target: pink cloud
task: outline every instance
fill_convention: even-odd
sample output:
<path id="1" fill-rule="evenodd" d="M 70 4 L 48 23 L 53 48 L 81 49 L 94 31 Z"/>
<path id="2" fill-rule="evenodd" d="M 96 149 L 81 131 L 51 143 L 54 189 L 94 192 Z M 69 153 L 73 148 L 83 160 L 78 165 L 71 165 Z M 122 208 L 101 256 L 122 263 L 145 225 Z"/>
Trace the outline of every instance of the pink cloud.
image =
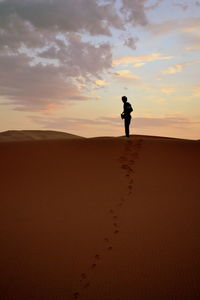
<path id="1" fill-rule="evenodd" d="M 64 73 L 57 67 L 53 65 L 46 65 L 38 64 L 34 66 L 30 66 L 31 58 L 24 54 L 13 56 L 4 56 L 0 55 L 0 66 L 1 64 L 0 73 L 1 80 L 0 87 L 0 94 L 5 98 L 9 99 L 9 103 L 11 103 L 19 110 L 35 111 L 42 110 L 46 110 L 49 105 L 55 104 L 58 106 L 62 106 L 66 101 L 79 100 L 87 100 L 89 97 L 81 95 L 77 88 L 69 79 L 65 78 Z"/>
<path id="2" fill-rule="evenodd" d="M 128 22 L 133 25 L 145 25 L 148 23 L 145 5 L 148 0 L 122 0 L 121 12 L 116 8 L 115 1 L 110 1 L 102 2 L 94 0 L 8 0 L 0 2 L 0 75 L 1 79 L 0 86 L 0 97 L 5 97 L 8 104 L 12 103 L 16 109 L 32 111 L 40 111 L 55 108 L 63 105 L 68 101 L 86 100 L 90 98 L 79 89 L 79 83 L 87 84 L 102 79 L 102 73 L 108 70 L 112 67 L 112 45 L 106 42 L 99 44 L 83 40 L 84 34 L 91 37 L 95 35 L 103 35 L 109 38 L 112 34 L 111 28 L 123 31 L 125 30 L 125 23 Z M 137 40 L 136 38 L 130 37 L 123 42 L 130 48 L 135 49 Z"/>
<path id="3" fill-rule="evenodd" d="M 44 128 L 47 129 L 47 128 L 61 130 L 61 129 L 68 130 L 80 129 L 81 126 L 89 126 L 96 127 L 104 125 L 114 127 L 122 127 L 123 123 L 120 117 L 100 117 L 96 119 L 92 119 L 70 118 L 48 118 L 44 117 L 28 116 L 31 121 L 40 125 Z M 196 120 L 184 117 L 162 117 L 164 118 L 159 117 L 155 118 L 151 117 L 136 117 L 132 119 L 132 126 L 136 128 L 154 128 L 161 127 L 182 128 L 182 129 L 193 126 L 200 125 L 200 119 L 196 119 Z"/>

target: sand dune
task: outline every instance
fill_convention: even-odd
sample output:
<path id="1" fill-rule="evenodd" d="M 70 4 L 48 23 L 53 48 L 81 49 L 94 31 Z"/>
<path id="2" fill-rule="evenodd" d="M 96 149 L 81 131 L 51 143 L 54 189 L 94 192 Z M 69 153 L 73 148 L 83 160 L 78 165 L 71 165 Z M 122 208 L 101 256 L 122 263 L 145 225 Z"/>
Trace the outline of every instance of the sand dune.
<path id="1" fill-rule="evenodd" d="M 166 300 L 200 299 L 200 258 L 199 254 L 200 244 L 200 200 L 200 180 L 199 176 L 200 162 L 200 143 L 195 141 L 138 136 L 131 136 L 131 138 L 109 138 L 41 140 L 18 141 L 0 143 L 1 186 L 0 233 L 0 299 L 70 299 L 93 300 Z"/>
<path id="2" fill-rule="evenodd" d="M 79 136 L 63 132 L 52 131 L 36 130 L 8 130 L 10 131 L 0 132 L 0 142 L 20 141 L 33 140 L 50 140 L 78 138 L 82 138 Z"/>

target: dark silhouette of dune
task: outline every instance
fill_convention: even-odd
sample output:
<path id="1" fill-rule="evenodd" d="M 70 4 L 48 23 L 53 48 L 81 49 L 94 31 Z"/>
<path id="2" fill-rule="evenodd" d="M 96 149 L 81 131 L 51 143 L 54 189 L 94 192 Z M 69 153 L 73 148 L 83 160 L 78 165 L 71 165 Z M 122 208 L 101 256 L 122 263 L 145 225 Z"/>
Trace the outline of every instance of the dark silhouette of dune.
<path id="1" fill-rule="evenodd" d="M 0 132 L 0 142 L 17 141 L 36 140 L 44 140 L 71 139 L 82 138 L 82 137 L 75 135 L 63 132 L 54 131 L 36 130 L 8 130 L 10 131 Z"/>

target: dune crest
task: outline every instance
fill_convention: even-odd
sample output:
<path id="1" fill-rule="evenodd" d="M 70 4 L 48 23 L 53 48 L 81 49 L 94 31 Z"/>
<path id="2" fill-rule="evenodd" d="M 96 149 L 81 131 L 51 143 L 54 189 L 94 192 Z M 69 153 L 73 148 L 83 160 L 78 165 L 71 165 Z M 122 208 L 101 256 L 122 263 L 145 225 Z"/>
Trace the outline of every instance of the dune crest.
<path id="1" fill-rule="evenodd" d="M 10 131 L 0 132 L 0 142 L 19 141 L 38 140 L 48 140 L 67 139 L 71 139 L 84 138 L 73 134 L 72 134 L 64 132 L 55 131 L 43 130 L 8 130 Z"/>

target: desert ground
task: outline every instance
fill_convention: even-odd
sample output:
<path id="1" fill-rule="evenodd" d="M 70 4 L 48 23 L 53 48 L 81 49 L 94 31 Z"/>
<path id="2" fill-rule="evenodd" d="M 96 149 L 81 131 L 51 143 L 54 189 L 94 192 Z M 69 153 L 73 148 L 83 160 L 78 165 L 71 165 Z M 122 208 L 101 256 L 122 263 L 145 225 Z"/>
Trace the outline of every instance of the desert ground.
<path id="1" fill-rule="evenodd" d="M 0 272 L 0 300 L 50 299 L 111 300 L 200 300 L 200 141 L 148 136 L 133 135 L 129 138 L 117 137 L 84 138 L 65 133 L 45 131 L 8 131 L 0 134 Z"/>

